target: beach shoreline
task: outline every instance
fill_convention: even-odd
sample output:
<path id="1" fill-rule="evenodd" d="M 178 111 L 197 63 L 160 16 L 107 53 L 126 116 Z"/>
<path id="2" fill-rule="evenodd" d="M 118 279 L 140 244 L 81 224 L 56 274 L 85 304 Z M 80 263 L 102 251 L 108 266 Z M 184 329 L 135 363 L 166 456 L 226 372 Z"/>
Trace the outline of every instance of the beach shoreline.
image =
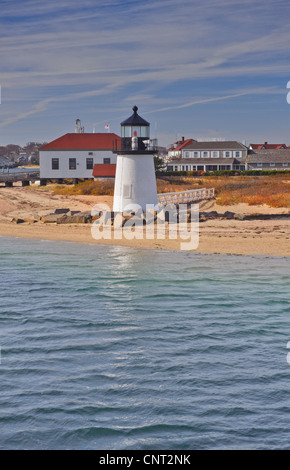
<path id="1" fill-rule="evenodd" d="M 37 214 L 42 215 L 52 212 L 56 209 L 65 208 L 72 210 L 88 211 L 92 209 L 94 205 L 102 203 L 112 207 L 112 197 L 106 196 L 73 196 L 55 195 L 50 189 L 28 188 L 18 187 L 14 188 L 0 188 L 0 236 L 57 241 L 63 241 L 92 245 L 107 245 L 124 246 L 145 249 L 181 250 L 181 238 L 173 240 L 169 239 L 136 239 L 128 240 L 125 236 L 121 239 L 105 239 L 95 240 L 91 232 L 92 224 L 63 224 L 36 222 L 26 222 L 18 224 L 12 222 L 13 218 L 24 218 L 28 220 Z M 244 220 L 210 219 L 199 223 L 199 243 L 197 248 L 191 251 L 198 253 L 217 254 L 290 256 L 290 219 Z M 235 206 L 219 206 L 212 200 L 200 204 L 200 210 L 207 212 L 215 210 L 221 213 L 228 211 L 246 215 L 253 214 L 289 214 L 288 208 L 275 209 L 264 206 L 249 206 L 245 204 L 239 204 Z"/>

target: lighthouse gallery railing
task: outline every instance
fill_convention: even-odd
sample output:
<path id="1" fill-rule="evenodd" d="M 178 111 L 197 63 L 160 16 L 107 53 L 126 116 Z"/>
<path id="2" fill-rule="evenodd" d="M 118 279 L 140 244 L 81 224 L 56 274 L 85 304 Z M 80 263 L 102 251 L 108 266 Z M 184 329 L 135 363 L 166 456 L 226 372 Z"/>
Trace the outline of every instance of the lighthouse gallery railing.
<path id="1" fill-rule="evenodd" d="M 214 188 L 207 189 L 205 188 L 195 190 L 190 190 L 177 192 L 167 193 L 162 193 L 158 194 L 158 202 L 159 206 L 164 206 L 184 203 L 195 202 L 202 200 L 209 199 L 213 199 L 215 196 Z"/>

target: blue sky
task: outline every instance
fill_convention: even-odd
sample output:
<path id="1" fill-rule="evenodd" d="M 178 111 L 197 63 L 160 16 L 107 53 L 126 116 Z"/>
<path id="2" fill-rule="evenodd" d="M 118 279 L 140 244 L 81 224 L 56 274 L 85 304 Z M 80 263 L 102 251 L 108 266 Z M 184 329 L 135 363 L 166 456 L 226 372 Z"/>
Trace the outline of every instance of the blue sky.
<path id="1" fill-rule="evenodd" d="M 104 132 L 104 125 L 109 122 L 111 132 L 120 133 L 120 122 L 130 115 L 134 105 L 138 105 L 140 115 L 151 123 L 151 136 L 158 138 L 161 145 L 167 146 L 180 137 L 201 139 L 224 138 L 248 143 L 269 142 L 290 144 L 290 104 L 286 102 L 287 84 L 290 79 L 290 3 L 286 0 L 203 0 L 127 0 L 52 0 L 48 2 L 37 0 L 0 0 L 0 74 L 1 94 L 0 117 L 0 145 L 11 143 L 24 144 L 30 141 L 50 141 L 68 132 L 74 132 L 75 119 L 80 118 L 87 132 Z"/>

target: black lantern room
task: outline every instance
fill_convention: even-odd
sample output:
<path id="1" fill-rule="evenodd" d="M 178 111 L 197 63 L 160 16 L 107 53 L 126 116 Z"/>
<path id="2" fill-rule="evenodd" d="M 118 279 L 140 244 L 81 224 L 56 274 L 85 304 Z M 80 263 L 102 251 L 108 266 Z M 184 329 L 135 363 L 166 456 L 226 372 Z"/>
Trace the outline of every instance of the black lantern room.
<path id="1" fill-rule="evenodd" d="M 149 152 L 150 128 L 150 124 L 137 114 L 138 108 L 139 107 L 135 106 L 133 108 L 133 114 L 127 119 L 121 123 L 121 140 L 122 144 L 121 151 L 132 151 L 132 138 L 138 138 L 138 147 L 137 152 L 144 151 Z"/>

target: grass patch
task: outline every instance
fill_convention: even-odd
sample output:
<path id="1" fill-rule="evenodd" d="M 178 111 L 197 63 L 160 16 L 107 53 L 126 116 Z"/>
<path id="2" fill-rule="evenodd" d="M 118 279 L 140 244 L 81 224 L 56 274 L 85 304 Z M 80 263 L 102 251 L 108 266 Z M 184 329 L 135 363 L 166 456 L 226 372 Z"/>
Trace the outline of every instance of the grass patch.
<path id="1" fill-rule="evenodd" d="M 285 173 L 268 176 L 217 176 L 213 175 L 204 177 L 200 176 L 196 177 L 190 176 L 166 176 L 157 178 L 157 189 L 158 193 L 164 193 L 181 191 L 185 191 L 190 189 L 209 188 L 215 188 L 215 192 L 218 205 L 231 205 L 241 203 L 245 203 L 249 205 L 259 205 L 266 204 L 271 207 L 281 207 L 290 208 L 290 174 Z M 53 193 L 63 195 L 100 195 L 113 196 L 114 192 L 114 181 L 97 181 L 89 180 L 73 185 L 56 185 Z"/>

